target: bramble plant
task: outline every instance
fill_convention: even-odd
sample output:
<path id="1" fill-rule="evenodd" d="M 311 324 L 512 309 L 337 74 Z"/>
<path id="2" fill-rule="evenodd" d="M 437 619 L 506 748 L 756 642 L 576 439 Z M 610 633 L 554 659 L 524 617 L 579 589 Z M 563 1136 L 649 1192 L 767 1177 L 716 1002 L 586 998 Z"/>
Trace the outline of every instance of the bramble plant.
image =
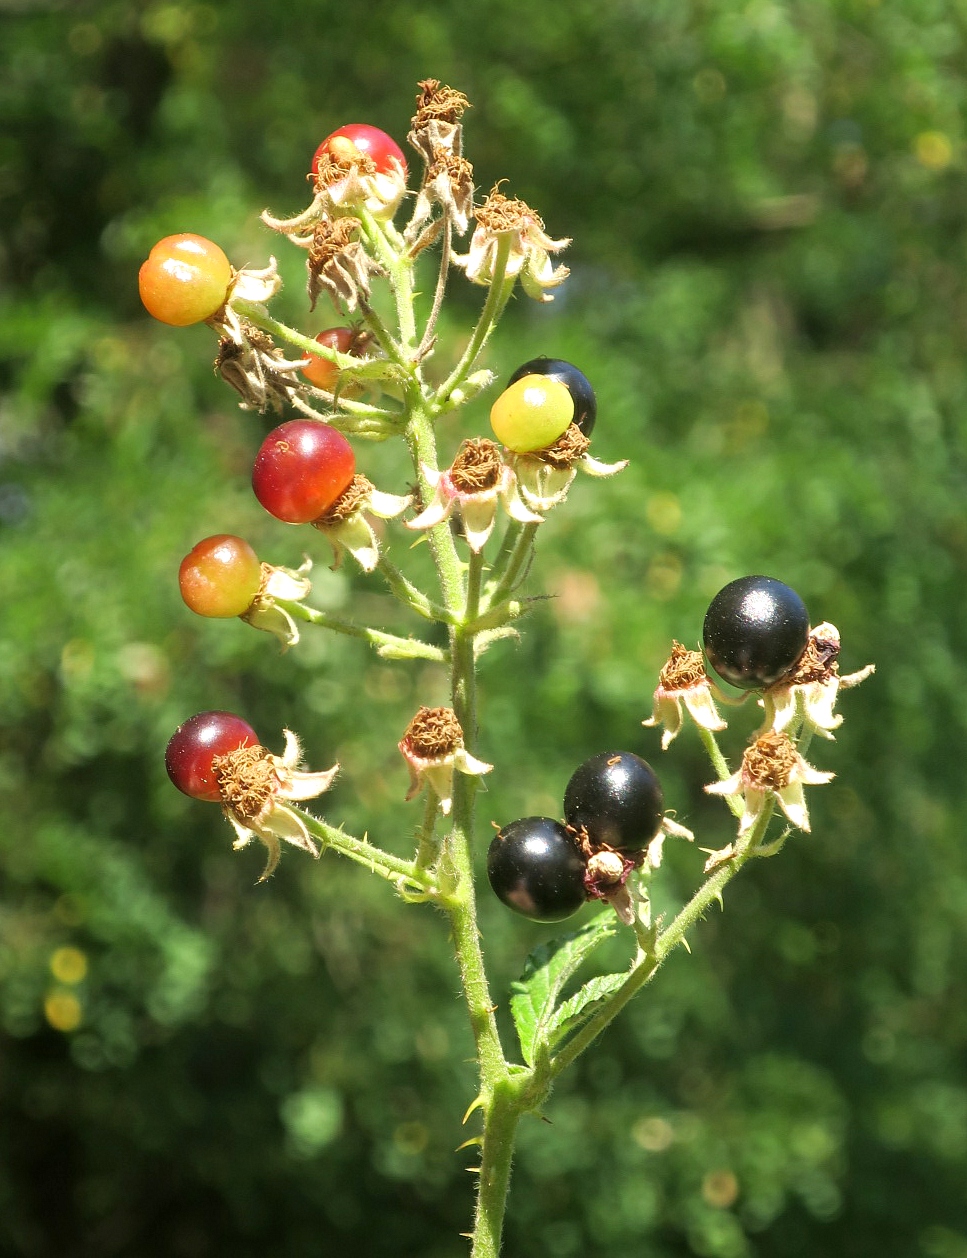
<path id="1" fill-rule="evenodd" d="M 812 628 L 802 599 L 777 579 L 753 575 L 734 580 L 711 601 L 700 651 L 675 643 L 660 675 L 647 726 L 661 726 L 664 751 L 689 719 L 695 724 L 717 775 L 706 791 L 722 796 L 738 823 L 735 841 L 708 853 L 705 880 L 671 922 L 652 916 L 650 892 L 666 838 L 695 838 L 668 814 L 655 770 L 633 751 L 591 749 L 563 792 L 562 818 L 528 817 L 507 822 L 489 843 L 487 870 L 492 890 L 505 905 L 535 922 L 559 922 L 593 900 L 602 908 L 584 927 L 535 950 L 510 998 L 522 1061 L 501 1045 L 477 927 L 474 873 L 475 805 L 481 777 L 495 768 L 478 757 L 476 663 L 483 653 L 516 634 L 530 601 L 523 593 L 539 528 L 564 503 L 577 471 L 606 479 L 626 465 L 601 463 L 588 453 L 597 408 L 592 385 L 575 365 L 552 357 L 531 360 L 516 371 L 489 411 L 492 435 L 465 439 L 444 468 L 437 453 L 437 424 L 495 382 L 479 359 L 517 284 L 532 298 L 546 303 L 568 273 L 551 259 L 570 242 L 549 237 L 535 211 L 497 189 L 475 203 L 471 165 L 463 155 L 461 118 L 469 103 L 461 93 L 430 79 L 421 83 L 408 140 L 423 162 L 422 182 L 408 203 L 406 158 L 392 138 L 364 123 L 340 127 L 320 144 L 311 161 L 312 204 L 292 219 L 262 215 L 267 226 L 306 251 L 311 306 L 327 291 L 340 315 L 359 320 L 308 336 L 271 317 L 266 306 L 281 287 L 276 266 L 235 271 L 217 246 L 195 235 L 170 236 L 155 246 L 140 273 L 142 298 L 154 317 L 177 326 L 206 321 L 220 337 L 215 367 L 251 411 L 294 414 L 264 437 L 251 478 L 257 499 L 274 518 L 323 532 L 339 564 L 348 555 L 448 645 L 403 636 L 312 608 L 309 560 L 297 571 L 262 562 L 246 541 L 226 533 L 200 540 L 180 565 L 181 592 L 189 609 L 208 617 L 238 617 L 293 646 L 303 624 L 359 638 L 386 659 L 433 662 L 449 671 L 452 707 L 420 707 L 398 743 L 411 777 L 408 800 L 424 796 L 412 857 L 402 858 L 299 807 L 327 791 L 338 769 L 305 771 L 298 737 L 286 729 L 283 755 L 272 754 L 242 717 L 218 711 L 193 715 L 171 737 L 165 762 L 174 785 L 195 798 L 220 803 L 241 848 L 257 840 L 268 852 L 260 882 L 271 876 L 286 842 L 314 855 L 331 848 L 388 881 L 407 904 L 432 903 L 448 918 L 477 1050 L 479 1084 L 464 1120 L 482 1125 L 465 1143 L 481 1154 L 472 1247 L 473 1258 L 497 1258 L 516 1129 L 523 1114 L 540 1113 L 554 1083 L 649 980 L 747 862 L 779 852 L 792 828 L 810 829 L 804 789 L 831 779 L 804 759 L 813 735 L 830 739 L 843 718 L 834 711 L 839 688 L 853 686 L 873 670 L 838 675 L 839 633 L 827 622 Z M 437 323 L 452 266 L 487 291 L 481 313 L 456 364 L 444 376 L 432 370 Z M 381 491 L 358 471 L 351 439 L 403 440 L 415 485 L 405 496 Z M 372 517 L 392 520 L 429 543 L 438 586 L 427 593 L 391 562 Z M 719 709 L 742 705 L 754 695 L 763 716 L 733 773 L 715 736 L 727 727 Z M 623 925 L 635 952 L 628 970 L 577 982 L 578 969 Z M 430 248 L 438 248 L 438 270 L 428 317 L 418 320 L 416 272 Z M 776 835 L 768 833 L 777 808 L 788 824 Z M 412 210 L 402 230 L 394 222 L 405 202 Z M 476 223 L 464 254 L 454 247 Z"/>

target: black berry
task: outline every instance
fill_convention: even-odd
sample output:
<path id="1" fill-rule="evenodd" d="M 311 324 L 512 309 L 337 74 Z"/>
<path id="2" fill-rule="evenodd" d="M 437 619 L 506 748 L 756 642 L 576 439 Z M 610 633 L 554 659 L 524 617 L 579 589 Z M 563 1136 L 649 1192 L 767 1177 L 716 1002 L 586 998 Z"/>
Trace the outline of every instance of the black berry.
<path id="1" fill-rule="evenodd" d="M 524 364 L 515 371 L 508 382 L 507 388 L 526 375 L 546 375 L 563 383 L 570 393 L 574 403 L 573 421 L 585 436 L 589 437 L 596 421 L 596 396 L 588 379 L 576 366 L 564 360 L 543 357 L 539 357 Z"/>
<path id="2" fill-rule="evenodd" d="M 664 811 L 663 793 L 657 777 L 649 764 L 632 752 L 604 752 L 587 760 L 573 774 L 565 790 L 564 811 L 566 823 L 576 830 L 585 829 L 593 848 L 608 847 L 634 852 L 643 849 L 656 835 L 661 825 Z"/>
<path id="3" fill-rule="evenodd" d="M 806 648 L 809 632 L 809 614 L 800 596 L 788 586 L 774 578 L 756 575 L 737 579 L 722 589 L 711 602 L 704 620 L 703 641 L 707 661 L 721 678 L 742 689 L 761 689 L 773 685 L 790 671 Z"/>
<path id="4" fill-rule="evenodd" d="M 585 862 L 577 842 L 560 823 L 545 817 L 530 817 L 517 820 L 504 827 L 493 839 L 488 854 L 488 876 L 494 892 L 504 904 L 531 920 L 550 923 L 563 920 L 577 911 L 585 901 Z"/>

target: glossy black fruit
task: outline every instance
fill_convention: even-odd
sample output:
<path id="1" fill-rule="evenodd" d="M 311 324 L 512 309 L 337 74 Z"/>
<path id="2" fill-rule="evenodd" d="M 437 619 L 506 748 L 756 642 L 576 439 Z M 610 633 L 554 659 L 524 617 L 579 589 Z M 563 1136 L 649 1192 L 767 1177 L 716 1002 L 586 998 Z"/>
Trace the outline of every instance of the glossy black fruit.
<path id="1" fill-rule="evenodd" d="M 567 361 L 545 357 L 538 357 L 524 364 L 515 371 L 508 382 L 507 388 L 526 375 L 546 375 L 558 380 L 566 386 L 574 402 L 574 414 L 573 421 L 585 436 L 589 437 L 596 421 L 596 396 L 588 379 L 577 367 Z"/>
<path id="2" fill-rule="evenodd" d="M 641 850 L 654 838 L 660 828 L 664 810 L 663 794 L 657 777 L 647 761 L 630 752 L 616 751 L 598 754 L 585 761 L 573 774 L 565 790 L 564 811 L 566 823 L 577 830 L 584 827 L 593 846 L 607 846 L 632 852 Z"/>
<path id="3" fill-rule="evenodd" d="M 806 648 L 809 632 L 809 614 L 800 596 L 788 586 L 774 578 L 756 575 L 737 579 L 722 589 L 711 602 L 704 620 L 703 641 L 708 663 L 722 679 L 744 689 L 762 689 L 774 684 L 790 671 Z"/>
<path id="4" fill-rule="evenodd" d="M 488 874 L 493 891 L 503 903 L 529 919 L 540 922 L 557 922 L 569 917 L 581 907 L 587 897 L 584 883 L 585 863 L 577 842 L 560 823 L 545 817 L 530 817 L 517 820 L 504 827 L 493 839 L 488 854 Z"/>

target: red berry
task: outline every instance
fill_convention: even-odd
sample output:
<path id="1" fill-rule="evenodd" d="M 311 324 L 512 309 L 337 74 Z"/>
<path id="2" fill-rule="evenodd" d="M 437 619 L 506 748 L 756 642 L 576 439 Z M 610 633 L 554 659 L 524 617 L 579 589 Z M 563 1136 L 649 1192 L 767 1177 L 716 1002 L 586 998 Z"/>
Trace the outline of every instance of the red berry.
<path id="1" fill-rule="evenodd" d="M 182 561 L 179 571 L 179 583 L 183 600 L 192 611 L 205 617 L 226 618 L 238 616 L 248 610 L 259 591 L 262 577 L 260 560 L 251 546 L 241 538 L 231 535 L 215 535 L 199 542 Z"/>
<path id="2" fill-rule="evenodd" d="M 193 716 L 177 729 L 168 743 L 165 759 L 167 772 L 174 785 L 182 792 L 194 798 L 212 802 L 220 802 L 221 797 L 212 766 L 212 760 L 245 746 L 259 746 L 259 740 L 254 730 L 241 718 L 223 711 L 210 711 Z"/>
<path id="3" fill-rule="evenodd" d="M 210 240 L 192 233 L 168 236 L 155 244 L 139 271 L 139 289 L 142 301 L 149 313 L 160 321 L 173 326 L 186 326 L 209 319 L 224 303 L 235 272 L 222 250 Z"/>
<path id="4" fill-rule="evenodd" d="M 324 330 L 316 335 L 315 340 L 322 345 L 343 354 L 361 355 L 371 339 L 369 335 L 357 328 L 345 327 L 337 327 Z M 310 363 L 302 369 L 304 375 L 313 386 L 333 393 L 340 369 L 333 363 L 323 357 L 312 357 Z"/>
<path id="5" fill-rule="evenodd" d="M 311 172 L 314 177 L 317 173 L 321 157 L 326 154 L 341 164 L 354 162 L 360 154 L 373 160 L 377 173 L 396 173 L 394 160 L 400 164 L 405 179 L 407 171 L 405 158 L 401 149 L 389 135 L 375 127 L 365 124 L 349 124 L 331 133 L 319 146 L 313 158 Z"/>
<path id="6" fill-rule="evenodd" d="M 355 459 L 351 445 L 341 433 L 323 423 L 306 420 L 287 421 L 269 433 L 258 452 L 253 469 L 252 482 L 256 496 L 265 509 L 279 520 L 291 523 L 309 523 L 324 515 L 352 481 L 355 473 Z"/>

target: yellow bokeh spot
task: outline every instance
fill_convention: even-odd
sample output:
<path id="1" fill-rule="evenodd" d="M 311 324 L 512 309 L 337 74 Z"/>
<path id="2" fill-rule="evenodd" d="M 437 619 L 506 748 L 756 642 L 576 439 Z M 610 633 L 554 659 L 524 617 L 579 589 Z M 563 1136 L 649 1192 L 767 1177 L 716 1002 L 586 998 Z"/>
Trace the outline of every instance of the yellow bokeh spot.
<path id="1" fill-rule="evenodd" d="M 719 1170 L 707 1173 L 702 1182 L 701 1192 L 703 1200 L 711 1207 L 724 1209 L 733 1205 L 739 1195 L 739 1184 L 737 1178 L 731 1170 Z"/>
<path id="2" fill-rule="evenodd" d="M 649 591 L 653 596 L 661 601 L 669 600 L 678 592 L 682 578 L 682 564 L 675 554 L 659 554 L 652 562 L 647 570 L 646 579 Z"/>
<path id="3" fill-rule="evenodd" d="M 944 169 L 951 163 L 953 156 L 953 146 L 947 135 L 938 131 L 926 131 L 917 135 L 914 141 L 914 151 L 916 158 L 921 165 L 930 170 L 939 171 Z"/>
<path id="4" fill-rule="evenodd" d="M 423 1123 L 416 1121 L 400 1123 L 393 1132 L 393 1140 L 396 1147 L 401 1153 L 413 1156 L 418 1155 L 423 1152 L 429 1141 L 429 1131 Z"/>
<path id="5" fill-rule="evenodd" d="M 670 1123 L 663 1118 L 655 1116 L 639 1119 L 632 1128 L 632 1138 L 640 1147 L 650 1152 L 661 1152 L 665 1150 L 673 1143 L 675 1136 L 674 1130 Z"/>
<path id="6" fill-rule="evenodd" d="M 682 511 L 680 501 L 675 494 L 667 492 L 653 494 L 649 499 L 646 508 L 646 518 L 654 531 L 664 536 L 670 536 L 678 530 L 682 519 Z"/>
<path id="7" fill-rule="evenodd" d="M 44 1004 L 44 1011 L 47 1022 L 54 1029 L 65 1033 L 73 1031 L 79 1026 L 82 1020 L 82 1007 L 80 1001 L 73 993 L 64 991 L 52 991 L 46 998 Z"/>
<path id="8" fill-rule="evenodd" d="M 60 947 L 53 953 L 50 959 L 50 969 L 55 979 L 59 982 L 70 985 L 81 983 L 86 976 L 88 968 L 88 963 L 86 955 L 76 947 Z"/>

